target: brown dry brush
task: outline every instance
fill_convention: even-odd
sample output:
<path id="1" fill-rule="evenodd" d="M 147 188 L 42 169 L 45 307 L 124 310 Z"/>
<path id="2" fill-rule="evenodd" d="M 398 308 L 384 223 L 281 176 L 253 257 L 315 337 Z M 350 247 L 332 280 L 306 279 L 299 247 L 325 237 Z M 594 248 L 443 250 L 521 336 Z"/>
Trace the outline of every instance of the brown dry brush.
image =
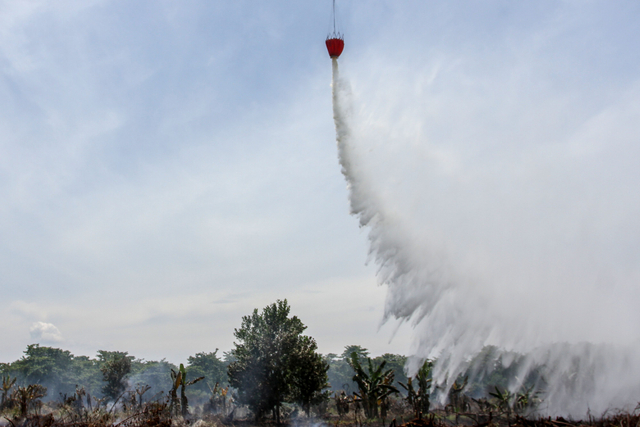
<path id="1" fill-rule="evenodd" d="M 640 422 L 640 415 L 634 411 L 633 413 L 623 412 L 617 413 L 613 415 L 596 418 L 590 417 L 586 420 L 568 420 L 562 417 L 558 417 L 551 419 L 552 417 L 531 419 L 520 416 L 516 416 L 512 424 L 513 427 L 637 427 Z"/>
<path id="2" fill-rule="evenodd" d="M 3 376 L 2 381 L 2 393 L 0 403 L 0 412 L 7 408 L 9 408 L 12 403 L 11 395 L 11 391 L 16 382 L 17 378 L 14 377 L 13 379 L 9 376 Z"/>
<path id="3" fill-rule="evenodd" d="M 640 426 L 640 415 L 635 411 L 631 413 L 626 412 L 622 412 L 599 418 L 590 417 L 586 420 L 568 420 L 562 417 L 557 417 L 553 419 L 550 417 L 526 417 L 519 415 L 515 415 L 511 418 L 491 413 L 488 414 L 474 413 L 463 414 L 469 416 L 465 419 L 460 419 L 460 422 L 455 422 L 451 419 L 438 413 L 440 411 L 436 411 L 425 416 L 421 414 L 416 418 L 410 421 L 399 423 L 395 419 L 390 423 L 390 427 L 445 427 L 458 426 L 481 427 L 636 427 Z"/>
<path id="4" fill-rule="evenodd" d="M 53 412 L 45 415 L 36 414 L 28 415 L 24 417 L 6 418 L 12 427 L 170 427 L 174 424 L 167 403 L 153 402 L 148 402 L 140 409 L 131 413 L 121 412 L 118 416 L 99 407 L 92 410 L 85 410 L 77 411 L 69 406 L 57 412 L 57 418 Z"/>
<path id="5" fill-rule="evenodd" d="M 220 386 L 218 382 L 216 382 L 214 387 L 212 390 L 210 387 L 211 395 L 208 401 L 204 404 L 203 409 L 204 412 L 216 415 L 220 415 L 225 416 L 229 415 L 229 409 L 232 403 L 231 395 L 229 392 L 229 387 L 224 388 Z"/>
<path id="6" fill-rule="evenodd" d="M 343 389 L 339 395 L 336 391 L 334 398 L 337 413 L 339 418 L 341 418 L 349 413 L 349 409 L 350 401 L 349 397 Z"/>
<path id="7" fill-rule="evenodd" d="M 73 395 L 60 394 L 61 399 L 59 403 L 52 406 L 50 402 L 46 407 L 40 399 L 46 395 L 46 388 L 38 384 L 32 384 L 25 387 L 17 387 L 11 394 L 9 398 L 5 397 L 2 413 L 11 427 L 171 427 L 173 421 L 168 402 L 152 401 L 142 404 L 142 395 L 147 391 L 149 387 L 140 387 L 130 394 L 130 403 L 121 405 L 123 410 L 116 414 L 114 410 L 115 404 L 108 410 L 103 399 L 92 398 L 82 387 L 78 387 Z M 50 410 L 49 414 L 41 415 L 41 410 Z M 7 393 L 12 388 L 8 386 L 4 388 Z M 10 381 L 4 383 L 8 385 Z"/>
<path id="8" fill-rule="evenodd" d="M 38 412 L 42 406 L 42 402 L 40 399 L 46 395 L 47 388 L 39 384 L 32 384 L 25 387 L 20 386 L 13 392 L 12 397 L 14 404 L 18 409 L 20 417 L 26 417 L 30 411 Z"/>

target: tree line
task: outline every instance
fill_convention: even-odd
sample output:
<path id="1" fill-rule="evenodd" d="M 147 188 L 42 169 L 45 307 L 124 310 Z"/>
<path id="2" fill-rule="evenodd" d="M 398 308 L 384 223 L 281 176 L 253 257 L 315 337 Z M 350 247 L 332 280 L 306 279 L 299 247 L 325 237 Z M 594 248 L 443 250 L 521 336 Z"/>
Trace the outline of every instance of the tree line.
<path id="1" fill-rule="evenodd" d="M 279 408 L 283 402 L 296 403 L 308 413 L 313 405 L 326 401 L 332 391 L 345 389 L 350 392 L 356 388 L 349 359 L 352 352 L 363 358 L 369 357 L 367 349 L 357 345 L 348 345 L 340 356 L 334 354 L 322 355 L 318 353 L 315 339 L 303 334 L 306 327 L 299 318 L 290 315 L 289 304 L 284 300 L 267 306 L 260 313 L 257 308 L 251 315 L 243 317 L 241 327 L 235 330 L 236 341 L 233 349 L 220 355 L 217 349 L 212 352 L 202 352 L 188 357 L 186 366 L 178 366 L 165 360 L 151 361 L 136 358 L 127 352 L 99 350 L 95 357 L 77 356 L 66 350 L 34 344 L 28 345 L 21 358 L 13 362 L 0 364 L 0 373 L 5 381 L 5 388 L 38 384 L 45 390 L 47 399 L 54 400 L 74 395 L 80 389 L 89 400 L 117 401 L 126 391 L 148 400 L 164 396 L 179 403 L 191 401 L 200 404 L 207 402 L 214 391 L 219 393 L 231 387 L 238 402 L 248 405 L 258 418 L 271 411 L 279 415 Z M 387 354 L 374 360 L 378 361 L 387 359 L 400 379 L 405 378 L 403 372 L 404 356 Z M 177 397 L 180 387 L 184 396 Z"/>
<path id="2" fill-rule="evenodd" d="M 278 301 L 243 318 L 240 327 L 234 330 L 234 349 L 219 356 L 217 349 L 212 352 L 202 352 L 188 357 L 187 364 L 177 366 L 165 360 L 149 361 L 138 359 L 126 352 L 99 350 L 95 358 L 76 356 L 65 350 L 33 344 L 29 345 L 20 360 L 0 364 L 3 381 L 3 391 L 0 409 L 8 405 L 10 389 L 14 389 L 11 400 L 15 405 L 19 400 L 18 392 L 27 393 L 27 387 L 36 385 L 40 388 L 31 390 L 33 396 L 64 401 L 84 398 L 88 404 L 120 401 L 122 405 L 142 405 L 142 401 L 165 400 L 171 413 L 187 416 L 190 404 L 207 405 L 214 410 L 232 401 L 249 407 L 257 421 L 269 415 L 279 424 L 282 404 L 293 404 L 309 415 L 312 407 L 321 413 L 330 399 L 334 400 L 338 413 L 347 414 L 350 405 L 364 412 L 367 418 L 386 417 L 392 395 L 402 396 L 416 414 L 428 412 L 433 391 L 431 384 L 431 367 L 434 362 L 426 359 L 415 377 L 408 378 L 405 371 L 406 356 L 388 353 L 371 359 L 367 349 L 357 345 L 346 346 L 342 354 L 318 354 L 316 340 L 304 334 L 306 327 L 297 316 L 290 316 L 290 308 L 286 300 Z M 469 396 L 487 395 L 489 384 L 496 389 L 493 395 L 507 400 L 502 394 L 517 368 L 517 363 L 502 367 L 498 349 L 488 347 L 470 363 L 469 372 L 457 380 L 449 392 L 450 405 L 463 407 Z"/>

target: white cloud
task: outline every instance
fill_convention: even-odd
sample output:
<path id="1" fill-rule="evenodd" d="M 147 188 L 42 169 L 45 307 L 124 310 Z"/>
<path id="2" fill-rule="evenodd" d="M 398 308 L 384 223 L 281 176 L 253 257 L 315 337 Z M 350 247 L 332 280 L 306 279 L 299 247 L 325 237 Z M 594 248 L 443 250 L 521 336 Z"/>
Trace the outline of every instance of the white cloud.
<path id="1" fill-rule="evenodd" d="M 31 325 L 30 330 L 31 339 L 35 342 L 41 344 L 55 344 L 63 342 L 64 338 L 58 328 L 54 325 L 50 323 L 40 322 L 36 322 Z"/>

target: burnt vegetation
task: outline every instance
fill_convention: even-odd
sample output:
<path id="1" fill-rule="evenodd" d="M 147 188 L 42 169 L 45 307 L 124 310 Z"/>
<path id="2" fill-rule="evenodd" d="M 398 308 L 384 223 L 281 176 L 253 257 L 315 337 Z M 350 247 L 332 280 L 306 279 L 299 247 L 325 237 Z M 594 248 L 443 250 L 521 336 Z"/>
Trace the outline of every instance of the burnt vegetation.
<path id="1" fill-rule="evenodd" d="M 342 354 L 320 355 L 314 338 L 303 334 L 307 328 L 298 317 L 291 316 L 288 302 L 284 299 L 242 318 L 241 326 L 235 330 L 234 348 L 220 357 L 217 350 L 189 356 L 187 365 L 137 359 L 125 352 L 99 350 L 95 358 L 75 356 L 68 351 L 34 344 L 28 346 L 20 360 L 1 364 L 0 424 L 16 427 L 120 427 L 246 425 L 268 424 L 418 427 L 476 426 L 553 427 L 589 426 L 600 427 L 637 427 L 640 423 L 640 406 L 632 411 L 610 413 L 580 421 L 561 418 L 542 418 L 536 415 L 544 405 L 544 366 L 535 369 L 521 381 L 517 376 L 523 356 L 488 347 L 469 363 L 469 370 L 445 387 L 434 385 L 432 379 L 433 360 L 422 360 L 414 376 L 407 376 L 405 355 L 387 354 L 372 358 L 366 348 L 356 345 L 346 346 Z"/>

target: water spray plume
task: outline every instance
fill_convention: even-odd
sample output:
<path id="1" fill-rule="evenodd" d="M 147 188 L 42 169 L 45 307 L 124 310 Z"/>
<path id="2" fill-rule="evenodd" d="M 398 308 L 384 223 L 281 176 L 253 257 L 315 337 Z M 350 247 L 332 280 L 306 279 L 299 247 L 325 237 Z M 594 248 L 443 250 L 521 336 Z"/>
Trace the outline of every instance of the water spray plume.
<path id="1" fill-rule="evenodd" d="M 438 358 L 433 370 L 433 381 L 440 386 L 442 403 L 456 378 L 468 371 L 471 360 L 490 345 L 503 350 L 502 363 L 506 367 L 517 361 L 517 372 L 509 387 L 512 392 L 522 390 L 524 380 L 536 373 L 535 389 L 540 391 L 544 400 L 539 409 L 540 414 L 583 417 L 590 413 L 597 416 L 612 408 L 632 410 L 640 399 L 640 354 L 637 340 L 607 343 L 607 327 L 616 325 L 616 306 L 607 306 L 610 291 L 587 279 L 596 268 L 576 261 L 569 255 L 563 260 L 548 259 L 555 267 L 543 268 L 532 260 L 519 264 L 508 257 L 508 248 L 499 264 L 485 262 L 492 252 L 468 243 L 460 251 L 454 243 L 448 246 L 447 232 L 425 226 L 425 232 L 406 219 L 412 214 L 400 211 L 391 198 L 377 186 L 376 173 L 365 160 L 362 140 L 368 137 L 366 121 L 353 112 L 349 83 L 340 75 L 337 58 L 333 57 L 332 98 L 339 161 L 348 187 L 351 214 L 357 217 L 361 226 L 369 229 L 370 256 L 378 266 L 378 280 L 388 288 L 384 320 L 393 318 L 413 324 L 416 336 L 414 343 L 415 358 L 410 358 L 409 374 L 415 373 L 425 358 Z M 578 267 L 584 268 L 582 275 L 575 275 Z M 440 208 L 432 202 L 429 206 L 433 210 Z M 414 198 L 422 197 L 416 188 Z M 593 306 L 593 301 L 600 301 L 601 306 Z M 501 240 L 496 235 L 488 239 Z"/>

